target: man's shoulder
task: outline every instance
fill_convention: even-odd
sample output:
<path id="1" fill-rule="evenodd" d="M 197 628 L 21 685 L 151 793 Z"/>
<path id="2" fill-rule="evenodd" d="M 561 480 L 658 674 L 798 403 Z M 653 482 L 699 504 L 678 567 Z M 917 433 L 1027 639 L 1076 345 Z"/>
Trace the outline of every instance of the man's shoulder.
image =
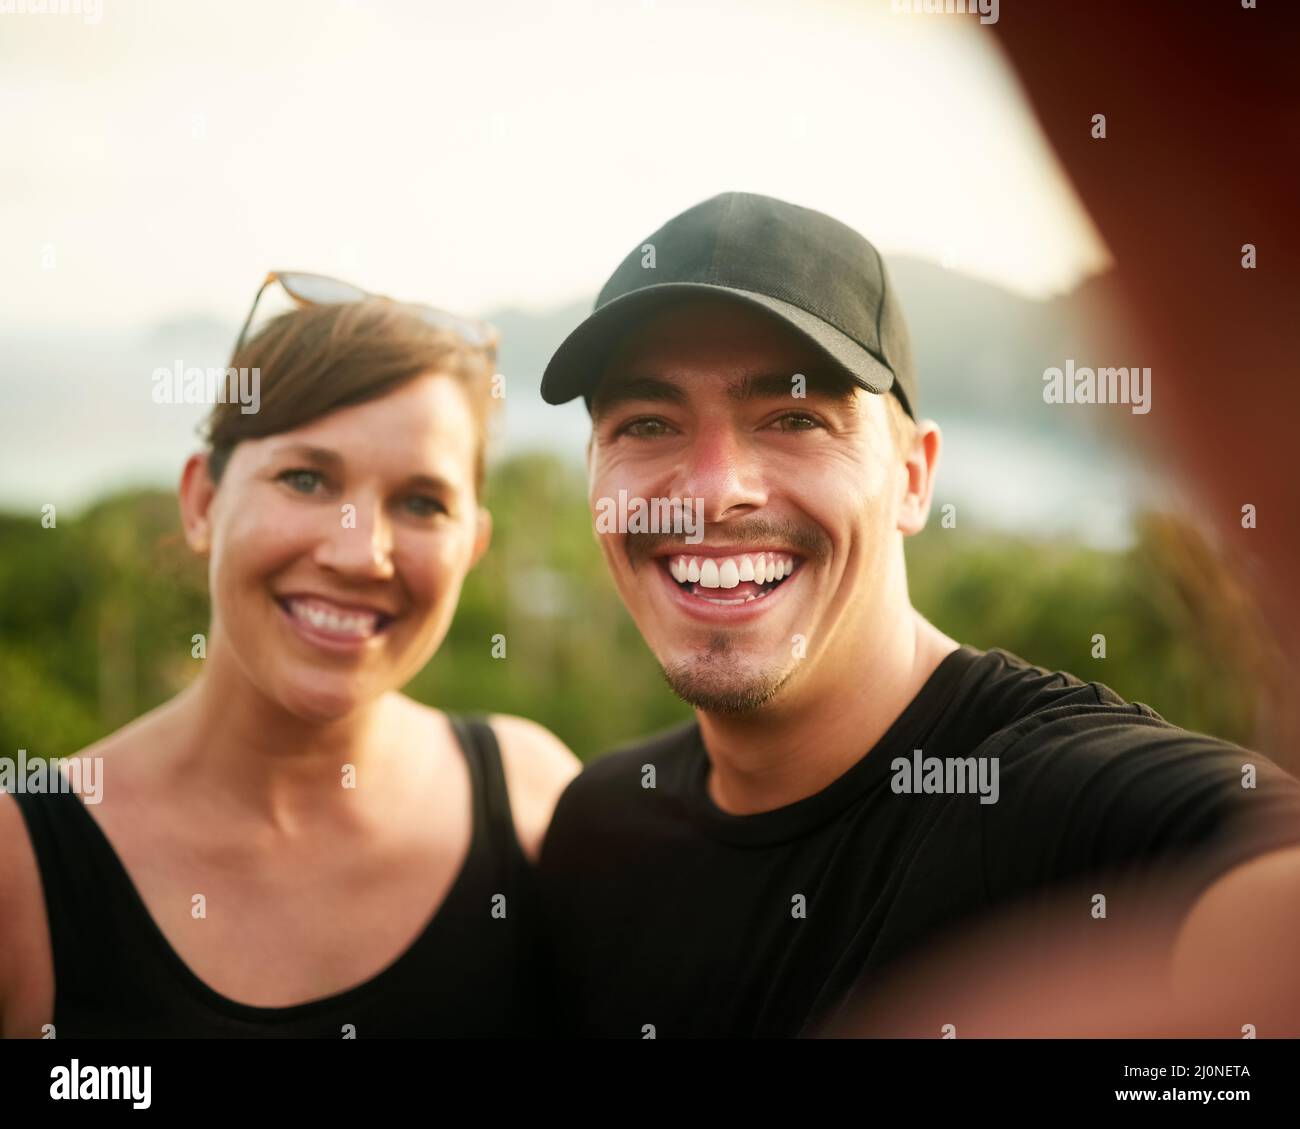
<path id="1" fill-rule="evenodd" d="M 1300 783 L 1265 755 L 1223 738 L 1180 727 L 1141 702 L 1130 702 L 1104 684 L 1060 674 L 1062 694 L 1037 695 L 1027 708 L 980 743 L 974 755 L 998 761 L 1003 803 L 987 812 L 987 826 L 994 834 L 999 826 L 1021 832 L 1027 824 L 1050 825 L 1050 834 L 1110 840 L 1115 854 L 1177 843 L 1184 846 L 1214 837 L 1246 819 L 1260 828 L 1281 829 L 1286 839 L 1299 838 Z M 1011 666 L 1043 671 L 1008 654 Z M 1087 686 L 1092 700 L 1079 689 Z"/>
<path id="2" fill-rule="evenodd" d="M 994 724 L 974 734 L 960 754 L 991 762 L 998 797 L 979 809 L 987 883 L 998 892 L 1020 892 L 1087 874 L 1136 872 L 1161 860 L 1169 866 L 1203 865 L 1208 876 L 1256 854 L 1300 841 L 1300 783 L 1265 755 L 1223 738 L 1180 727 L 1142 702 L 1129 701 L 1106 684 L 1031 664 L 1008 651 L 982 655 L 976 679 L 995 701 Z"/>
<path id="3" fill-rule="evenodd" d="M 1105 796 L 1165 807 L 1173 792 L 1238 783 L 1247 764 L 1246 776 L 1289 790 L 1296 782 L 1270 760 L 1227 739 L 1182 728 L 1142 702 L 1128 700 L 1104 682 L 1034 664 L 1009 651 L 993 647 L 972 662 L 961 721 L 979 717 L 978 724 L 960 725 L 951 735 L 961 754 L 998 760 L 1003 785 L 1037 805 L 1086 794 L 1093 800 Z"/>
<path id="4" fill-rule="evenodd" d="M 600 798 L 632 788 L 641 789 L 647 766 L 653 766 L 656 774 L 677 763 L 698 747 L 699 735 L 698 723 L 692 718 L 645 738 L 621 744 L 610 751 L 595 757 L 571 783 L 568 790 L 576 796 Z"/>
<path id="5" fill-rule="evenodd" d="M 979 653 L 974 691 L 993 721 L 979 736 L 977 755 L 1003 758 L 1003 768 L 1019 764 L 1036 772 L 1040 784 L 1051 774 L 1075 775 L 1121 760 L 1139 771 L 1151 758 L 1180 760 L 1190 753 L 1225 755 L 1234 762 L 1243 757 L 1258 757 L 1225 739 L 1181 728 L 1145 703 L 1127 699 L 1101 680 L 1081 677 L 1070 671 L 1040 666 L 1000 647 Z"/>
<path id="6" fill-rule="evenodd" d="M 1093 756 L 1107 746 L 1106 739 L 1141 741 L 1154 732 L 1183 732 L 1144 702 L 1127 699 L 1098 678 L 1028 661 L 1012 651 L 997 647 L 982 651 L 966 645 L 959 685 L 950 693 L 935 726 L 944 743 L 986 756 L 1018 756 L 1050 746 L 1059 746 L 1066 757 L 1082 750 Z"/>
<path id="7" fill-rule="evenodd" d="M 1128 700 L 1098 678 L 1080 675 L 1074 671 L 1036 664 L 1005 648 L 993 647 L 983 651 L 968 646 L 962 649 L 970 654 L 968 668 L 972 692 L 980 696 L 1001 722 L 999 728 L 1010 728 L 1034 716 L 1040 717 L 1053 711 L 1078 711 L 1095 715 L 1108 714 L 1143 718 L 1163 722 L 1159 714 L 1146 704 Z"/>
<path id="8" fill-rule="evenodd" d="M 626 743 L 594 758 L 568 785 L 557 804 L 547 842 L 573 831 L 589 834 L 597 825 L 618 826 L 628 812 L 644 809 L 642 802 L 649 787 L 657 788 L 666 775 L 673 775 L 699 747 L 698 723 L 692 719 L 643 739 Z"/>

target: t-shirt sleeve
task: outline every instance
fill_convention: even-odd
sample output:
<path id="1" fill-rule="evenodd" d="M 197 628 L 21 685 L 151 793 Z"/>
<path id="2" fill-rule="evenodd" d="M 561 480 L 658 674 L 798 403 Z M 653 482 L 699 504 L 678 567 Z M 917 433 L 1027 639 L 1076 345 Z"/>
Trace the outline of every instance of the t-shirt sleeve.
<path id="1" fill-rule="evenodd" d="M 1205 888 L 1239 864 L 1274 849 L 1300 844 L 1300 783 L 1268 759 L 1225 741 L 1176 728 L 1150 712 L 1114 710 L 1102 706 L 1034 716 L 984 745 L 976 754 L 999 759 L 999 800 L 982 811 L 982 841 L 987 889 L 995 900 L 1013 899 L 1096 881 L 1098 893 L 1107 893 L 1110 914 L 1157 910 L 1176 922 Z"/>

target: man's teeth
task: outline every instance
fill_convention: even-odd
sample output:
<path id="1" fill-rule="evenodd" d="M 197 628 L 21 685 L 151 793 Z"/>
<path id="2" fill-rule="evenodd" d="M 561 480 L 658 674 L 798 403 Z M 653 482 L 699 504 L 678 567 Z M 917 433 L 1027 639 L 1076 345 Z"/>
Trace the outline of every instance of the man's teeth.
<path id="1" fill-rule="evenodd" d="M 674 579 L 680 583 L 698 583 L 701 587 L 730 589 L 743 582 L 768 583 L 788 577 L 794 569 L 793 557 L 772 553 L 761 553 L 754 555 L 720 558 L 678 556 L 671 559 L 669 569 Z"/>
<path id="2" fill-rule="evenodd" d="M 363 638 L 374 635 L 378 624 L 379 616 L 372 612 L 344 612 L 328 604 L 317 601 L 292 599 L 287 602 L 290 613 L 297 619 L 319 629 L 341 635 Z"/>

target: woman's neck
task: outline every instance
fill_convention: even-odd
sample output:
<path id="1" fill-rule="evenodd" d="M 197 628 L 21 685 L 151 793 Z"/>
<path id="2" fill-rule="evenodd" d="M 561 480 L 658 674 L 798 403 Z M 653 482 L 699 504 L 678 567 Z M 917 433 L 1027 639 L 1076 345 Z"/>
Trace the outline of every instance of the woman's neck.
<path id="1" fill-rule="evenodd" d="M 175 783 L 205 791 L 213 803 L 236 806 L 253 818 L 289 833 L 315 825 L 366 820 L 366 812 L 376 810 L 367 800 L 382 798 L 386 783 L 400 775 L 388 771 L 403 745 L 400 730 L 409 722 L 400 695 L 392 691 L 340 718 L 327 721 L 306 720 L 293 714 L 246 679 L 238 665 L 211 654 L 203 674 L 175 700 L 173 719 L 177 736 L 168 758 Z"/>

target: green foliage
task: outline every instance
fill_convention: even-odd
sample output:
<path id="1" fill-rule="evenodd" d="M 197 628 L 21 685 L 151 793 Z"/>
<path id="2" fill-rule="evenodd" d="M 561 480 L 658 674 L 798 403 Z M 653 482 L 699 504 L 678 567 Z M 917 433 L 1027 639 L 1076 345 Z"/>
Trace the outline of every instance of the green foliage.
<path id="1" fill-rule="evenodd" d="M 1022 540 L 986 532 L 939 528 L 935 522 L 908 546 L 909 584 L 914 606 L 948 635 L 980 648 L 1002 647 L 1043 668 L 1068 671 L 1081 679 L 1105 684 L 1128 700 L 1144 702 L 1176 725 L 1251 745 L 1259 697 L 1267 679 L 1276 675 L 1252 606 L 1222 563 L 1216 560 L 1192 529 L 1167 516 L 1150 514 L 1140 519 L 1138 546 L 1128 553 L 1104 552 L 1070 542 Z M 1105 636 L 1105 658 L 1094 657 L 1094 636 Z"/>
<path id="2" fill-rule="evenodd" d="M 1177 522 L 1152 516 L 1144 524 L 1137 550 L 1111 554 L 1066 543 L 1014 540 L 985 532 L 932 528 L 908 545 L 910 585 L 915 606 L 947 634 L 978 647 L 1003 647 L 1039 664 L 1105 683 L 1127 698 L 1143 701 L 1180 725 L 1251 744 L 1260 658 L 1243 645 L 1246 608 L 1202 544 Z M 81 516 L 43 530 L 37 514 L 0 516 L 0 754 L 62 755 L 73 752 L 176 693 L 201 667 L 191 655 L 191 636 L 208 630 L 206 576 L 180 539 L 175 498 L 162 492 L 135 492 L 109 498 Z M 414 697 L 453 710 L 514 713 L 538 720 L 587 757 L 690 715 L 671 694 L 613 589 L 593 535 L 580 471 L 549 456 L 527 454 L 496 467 L 487 492 L 495 523 L 493 547 L 466 583 L 455 621 L 443 648 L 407 689 Z M 1107 658 L 1092 658 L 1093 635 L 1106 635 Z M 505 636 L 506 658 L 493 658 L 493 636 Z"/>

